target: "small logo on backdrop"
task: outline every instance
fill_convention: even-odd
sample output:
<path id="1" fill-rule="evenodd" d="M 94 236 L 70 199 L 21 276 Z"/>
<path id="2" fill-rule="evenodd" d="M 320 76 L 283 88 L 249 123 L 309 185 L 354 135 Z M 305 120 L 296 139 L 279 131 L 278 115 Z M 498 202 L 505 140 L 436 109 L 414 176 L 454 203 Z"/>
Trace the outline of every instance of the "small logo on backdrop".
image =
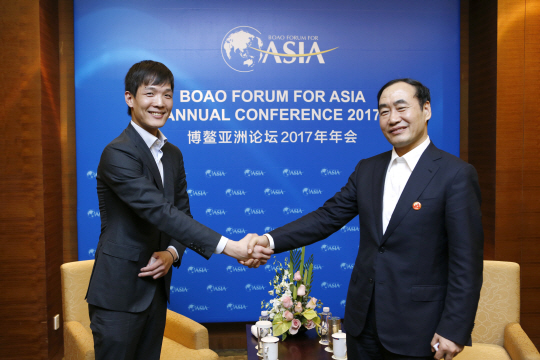
<path id="1" fill-rule="evenodd" d="M 209 293 L 216 292 L 223 292 L 227 291 L 227 288 L 224 286 L 215 286 L 210 284 L 210 285 L 207 286 L 207 292 L 211 292 Z"/>
<path id="2" fill-rule="evenodd" d="M 340 170 L 334 169 L 329 169 L 323 168 L 321 171 L 321 175 L 324 176 L 336 176 L 341 175 L 341 174 Z"/>
<path id="3" fill-rule="evenodd" d="M 227 189 L 225 192 L 226 196 L 230 197 L 235 196 L 242 196 L 247 194 L 246 191 L 242 190 Z"/>
<path id="4" fill-rule="evenodd" d="M 93 210 L 89 210 L 87 213 L 87 215 L 89 218 L 93 218 L 100 217 L 100 212 L 98 211 Z"/>
<path id="5" fill-rule="evenodd" d="M 204 190 L 198 190 L 188 189 L 187 192 L 189 196 L 207 196 L 208 193 Z"/>
<path id="6" fill-rule="evenodd" d="M 198 267 L 190 266 L 187 268 L 187 272 L 191 274 L 206 273 L 208 273 L 208 269 L 204 267 Z"/>
<path id="7" fill-rule="evenodd" d="M 188 306 L 188 310 L 193 312 L 198 311 L 208 311 L 209 309 L 209 307 L 205 305 L 197 305 L 191 304 Z"/>
<path id="8" fill-rule="evenodd" d="M 273 189 L 267 188 L 264 190 L 264 194 L 267 196 L 280 195 L 284 195 L 284 190 L 280 189 Z"/>
<path id="9" fill-rule="evenodd" d="M 298 214 L 302 214 L 303 212 L 303 210 L 299 208 L 293 208 L 285 207 L 283 210 L 283 214 L 285 215 Z"/>
<path id="10" fill-rule="evenodd" d="M 313 266 L 313 270 L 322 270 L 323 266 L 323 265 L 318 264 L 314 264 Z"/>
<path id="11" fill-rule="evenodd" d="M 274 272 L 279 269 L 280 269 L 280 266 L 276 265 L 265 265 L 264 268 L 265 271 L 270 272 Z"/>
<path id="12" fill-rule="evenodd" d="M 246 169 L 244 172 L 244 176 L 247 177 L 255 177 L 264 176 L 265 172 L 261 170 L 254 170 Z"/>
<path id="13" fill-rule="evenodd" d="M 212 170 L 210 169 L 205 171 L 205 175 L 207 178 L 218 177 L 222 177 L 226 176 L 226 173 L 224 171 L 218 170 Z"/>
<path id="14" fill-rule="evenodd" d="M 230 273 L 233 273 L 246 272 L 246 269 L 248 269 L 244 266 L 232 266 L 230 265 L 226 267 L 226 271 Z"/>
<path id="15" fill-rule="evenodd" d="M 307 187 L 302 190 L 302 194 L 305 196 L 314 195 L 318 195 L 322 194 L 322 189 L 308 188 Z"/>
<path id="16" fill-rule="evenodd" d="M 92 172 L 91 170 L 86 173 L 87 178 L 91 179 L 95 179 L 97 177 L 97 173 L 93 171 Z"/>
<path id="17" fill-rule="evenodd" d="M 225 232 L 229 235 L 233 235 L 246 234 L 246 230 L 243 228 L 236 228 L 228 227 Z"/>
<path id="18" fill-rule="evenodd" d="M 228 311 L 243 310 L 247 310 L 247 305 L 241 304 L 236 304 L 230 303 L 226 306 Z"/>
<path id="19" fill-rule="evenodd" d="M 337 289 L 341 288 L 341 284 L 337 283 L 333 283 L 323 282 L 321 284 L 321 288 L 326 290 L 329 289 Z"/>
<path id="20" fill-rule="evenodd" d="M 176 293 L 186 293 L 188 292 L 188 288 L 186 287 L 180 287 L 170 286 L 170 292 L 171 294 Z"/>
<path id="21" fill-rule="evenodd" d="M 346 270 L 352 270 L 354 266 L 354 264 L 350 263 L 341 263 L 340 268 L 345 271 Z"/>
<path id="22" fill-rule="evenodd" d="M 268 233 L 274 230 L 276 228 L 268 226 L 266 228 L 265 226 L 264 232 L 267 233 Z"/>
<path id="23" fill-rule="evenodd" d="M 342 300 L 340 303 L 340 306 L 343 308 L 345 308 L 346 304 L 346 300 Z"/>
<path id="24" fill-rule="evenodd" d="M 350 232 L 359 232 L 359 226 L 343 226 L 340 230 L 340 231 L 345 233 Z"/>
<path id="25" fill-rule="evenodd" d="M 244 212 L 246 216 L 257 215 L 264 215 L 265 213 L 266 212 L 262 209 L 246 208 L 244 211 Z"/>
<path id="26" fill-rule="evenodd" d="M 221 44 L 221 51 L 222 57 L 226 64 L 232 69 L 238 72 L 251 72 L 260 63 L 265 64 L 269 56 L 274 60 L 276 64 L 289 64 L 296 63 L 300 64 L 309 63 L 312 57 L 316 58 L 319 64 L 326 64 L 323 55 L 338 48 L 339 47 L 321 51 L 318 44 L 319 36 L 308 34 L 271 35 L 265 36 L 258 30 L 249 26 L 239 26 L 230 30 L 224 37 Z M 263 41 L 263 38 L 270 40 L 266 47 Z M 278 50 L 277 46 L 281 46 L 282 50 Z M 310 49 L 308 53 L 304 53 L 306 49 Z"/>
<path id="27" fill-rule="evenodd" d="M 223 209 L 217 209 L 207 208 L 205 214 L 208 216 L 219 216 L 226 215 L 226 211 Z"/>
<path id="28" fill-rule="evenodd" d="M 95 249 L 91 248 L 93 249 L 89 249 L 88 254 L 89 255 L 93 257 L 95 257 Z"/>
<path id="29" fill-rule="evenodd" d="M 340 246 L 336 245 L 326 245 L 326 244 L 321 246 L 321 250 L 326 252 L 327 251 L 339 251 L 341 250 Z"/>
<path id="30" fill-rule="evenodd" d="M 282 172 L 285 177 L 294 176 L 299 176 L 303 175 L 303 172 L 301 170 L 295 169 L 297 170 L 284 169 L 283 172 Z"/>
<path id="31" fill-rule="evenodd" d="M 248 284 L 245 286 L 245 290 L 248 292 L 255 291 L 264 291 L 265 289 L 265 287 L 264 286 L 259 284 L 257 285 Z"/>

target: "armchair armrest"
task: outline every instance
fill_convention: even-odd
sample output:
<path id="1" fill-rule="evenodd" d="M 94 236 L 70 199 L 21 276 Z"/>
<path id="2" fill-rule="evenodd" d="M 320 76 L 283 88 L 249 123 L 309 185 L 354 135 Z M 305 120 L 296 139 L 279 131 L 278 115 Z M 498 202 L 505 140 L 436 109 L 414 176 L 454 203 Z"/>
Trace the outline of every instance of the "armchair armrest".
<path id="1" fill-rule="evenodd" d="M 167 312 L 166 324 L 164 334 L 168 338 L 188 348 L 197 350 L 202 349 L 209 349 L 209 343 L 208 330 L 200 324 L 182 315 L 168 309 Z"/>
<path id="2" fill-rule="evenodd" d="M 94 351 L 93 336 L 86 330 L 82 324 L 76 321 L 70 321 L 68 322 L 64 322 L 64 356 L 66 359 L 89 360 L 94 360 Z"/>
<path id="3" fill-rule="evenodd" d="M 519 323 L 510 323 L 505 327 L 504 334 L 504 347 L 509 354 L 512 360 L 540 360 L 540 354 L 530 339 L 522 329 Z"/>

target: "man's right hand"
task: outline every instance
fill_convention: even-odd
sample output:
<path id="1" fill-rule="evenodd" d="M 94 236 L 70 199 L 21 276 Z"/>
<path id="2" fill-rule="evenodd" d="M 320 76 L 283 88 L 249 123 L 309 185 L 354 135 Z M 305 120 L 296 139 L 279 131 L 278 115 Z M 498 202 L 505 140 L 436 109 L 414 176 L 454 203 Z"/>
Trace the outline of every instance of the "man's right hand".
<path id="1" fill-rule="evenodd" d="M 246 266 L 250 268 L 256 268 L 261 265 L 260 260 L 256 258 L 255 254 L 262 249 L 269 247 L 269 241 L 266 236 L 262 235 L 263 236 L 253 236 L 249 241 L 247 247 L 247 253 L 253 257 L 247 260 L 238 260 L 239 263 Z"/>

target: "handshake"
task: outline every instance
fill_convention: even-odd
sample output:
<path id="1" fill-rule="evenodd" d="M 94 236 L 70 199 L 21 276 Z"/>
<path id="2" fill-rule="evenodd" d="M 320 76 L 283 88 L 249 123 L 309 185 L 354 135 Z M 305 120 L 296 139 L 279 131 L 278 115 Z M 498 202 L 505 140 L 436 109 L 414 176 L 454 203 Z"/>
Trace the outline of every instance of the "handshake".
<path id="1" fill-rule="evenodd" d="M 229 240 L 226 245 L 223 251 L 223 254 L 233 257 L 241 264 L 251 268 L 256 268 L 267 263 L 274 251 L 270 247 L 269 239 L 265 236 L 260 236 L 250 233 L 242 239 L 238 241 Z"/>

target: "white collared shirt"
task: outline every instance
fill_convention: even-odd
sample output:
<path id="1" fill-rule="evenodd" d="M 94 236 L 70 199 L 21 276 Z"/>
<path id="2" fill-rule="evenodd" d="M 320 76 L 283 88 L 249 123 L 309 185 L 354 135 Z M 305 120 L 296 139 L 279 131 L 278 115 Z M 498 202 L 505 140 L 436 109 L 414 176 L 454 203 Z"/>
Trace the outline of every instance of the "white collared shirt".
<path id="1" fill-rule="evenodd" d="M 161 176 L 162 181 L 162 185 L 164 185 L 164 181 L 163 164 L 161 160 L 163 155 L 162 147 L 164 146 L 167 141 L 167 139 L 159 129 L 157 131 L 157 137 L 151 134 L 135 123 L 136 122 L 131 121 L 131 124 L 139 134 L 148 147 L 153 156 Z"/>
<path id="2" fill-rule="evenodd" d="M 430 142 L 429 135 L 425 141 L 401 157 L 400 158 L 393 147 L 392 156 L 388 167 L 384 186 L 382 219 L 383 229 L 383 234 L 385 233 L 389 222 L 404 188 L 405 187 L 410 176 L 421 156 L 429 145 Z"/>
<path id="3" fill-rule="evenodd" d="M 164 179 L 163 164 L 161 160 L 163 155 L 162 147 L 164 146 L 167 141 L 167 139 L 162 132 L 158 129 L 157 133 L 157 137 L 151 134 L 145 130 L 133 121 L 131 121 L 131 124 L 141 137 L 145 143 L 148 147 L 153 156 L 161 176 L 162 182 L 163 187 L 164 185 Z M 223 251 L 229 239 L 223 236 L 222 236 L 219 243 L 214 252 L 216 254 L 221 254 Z M 179 260 L 178 250 L 173 246 L 169 246 L 168 249 L 173 249 L 176 253 L 176 259 Z"/>
<path id="4" fill-rule="evenodd" d="M 384 186 L 382 218 L 383 222 L 383 235 L 386 230 L 392 214 L 404 188 L 411 174 L 418 162 L 421 156 L 430 144 L 429 136 L 418 146 L 401 157 L 398 156 L 394 148 L 393 147 L 391 160 L 388 167 Z M 275 249 L 273 238 L 269 233 L 264 234 L 268 239 L 270 248 Z"/>

